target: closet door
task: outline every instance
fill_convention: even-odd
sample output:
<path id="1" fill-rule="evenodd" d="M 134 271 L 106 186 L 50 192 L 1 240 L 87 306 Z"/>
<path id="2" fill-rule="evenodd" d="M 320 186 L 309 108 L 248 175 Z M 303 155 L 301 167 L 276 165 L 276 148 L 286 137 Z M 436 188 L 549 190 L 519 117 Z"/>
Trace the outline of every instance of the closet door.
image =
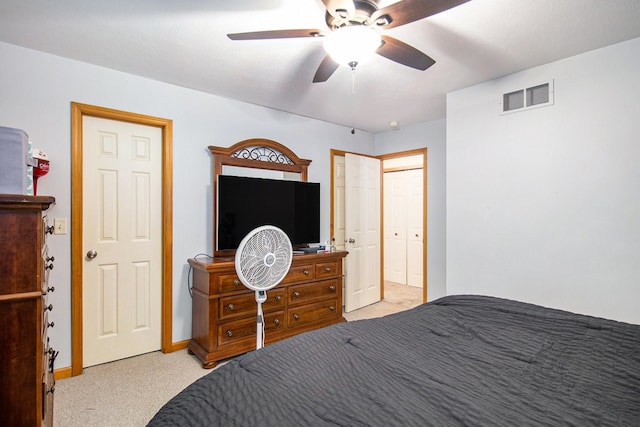
<path id="1" fill-rule="evenodd" d="M 384 173 L 384 228 L 385 276 L 385 280 L 403 284 L 407 283 L 406 266 L 407 249 L 406 232 L 406 184 L 405 173 L 402 171 Z"/>
<path id="2" fill-rule="evenodd" d="M 417 287 L 423 287 L 424 239 L 423 230 L 424 210 L 423 195 L 424 177 L 422 169 L 414 169 L 384 173 L 384 196 L 385 280 Z"/>
<path id="3" fill-rule="evenodd" d="M 423 190 L 424 182 L 423 169 L 416 169 L 403 172 L 406 179 L 406 228 L 407 232 L 406 239 L 406 266 L 407 284 L 413 286 L 422 288 L 423 284 L 423 263 L 425 260 L 423 252 L 424 245 L 423 224 L 424 210 L 423 195 Z"/>

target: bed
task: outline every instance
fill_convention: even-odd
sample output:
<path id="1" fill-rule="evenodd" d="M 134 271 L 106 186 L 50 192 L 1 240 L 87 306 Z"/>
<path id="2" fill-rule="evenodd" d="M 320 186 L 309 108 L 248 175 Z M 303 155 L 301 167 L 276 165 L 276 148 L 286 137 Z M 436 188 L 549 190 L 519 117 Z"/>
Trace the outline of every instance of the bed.
<path id="1" fill-rule="evenodd" d="M 189 386 L 162 407 L 150 422 L 150 426 L 362 426 L 523 426 L 564 425 L 587 426 L 640 426 L 640 326 L 581 315 L 493 297 L 464 295 L 445 297 L 407 311 L 380 318 L 349 322 L 302 334 L 235 358 Z"/>

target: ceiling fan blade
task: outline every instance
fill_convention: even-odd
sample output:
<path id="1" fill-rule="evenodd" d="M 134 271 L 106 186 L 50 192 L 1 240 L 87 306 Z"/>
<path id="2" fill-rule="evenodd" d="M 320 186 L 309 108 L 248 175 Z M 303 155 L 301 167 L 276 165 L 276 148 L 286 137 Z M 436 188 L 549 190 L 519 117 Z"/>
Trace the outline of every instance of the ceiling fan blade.
<path id="1" fill-rule="evenodd" d="M 452 8 L 469 1 L 470 0 L 402 0 L 376 11 L 372 16 L 372 22 L 376 22 L 378 26 L 386 28 L 392 28 L 407 24 L 436 14 Z M 380 18 L 380 23 L 377 22 Z"/>
<path id="2" fill-rule="evenodd" d="M 334 61 L 329 55 L 326 55 L 317 70 L 312 83 L 324 82 L 334 73 L 339 66 L 339 64 Z"/>
<path id="3" fill-rule="evenodd" d="M 322 0 L 326 8 L 328 13 L 333 16 L 345 19 L 349 19 L 350 17 L 354 16 L 356 8 L 354 2 L 351 0 Z"/>
<path id="4" fill-rule="evenodd" d="M 270 39 L 289 38 L 312 37 L 318 37 L 322 35 L 319 29 L 292 29 L 290 30 L 279 30 L 263 31 L 239 33 L 227 34 L 228 38 L 232 40 L 249 40 Z"/>
<path id="5" fill-rule="evenodd" d="M 413 47 L 401 41 L 391 37 L 384 35 L 382 37 L 383 44 L 376 50 L 376 53 L 386 58 L 401 64 L 407 66 L 420 70 L 425 70 L 434 64 L 436 62 L 432 58 Z"/>

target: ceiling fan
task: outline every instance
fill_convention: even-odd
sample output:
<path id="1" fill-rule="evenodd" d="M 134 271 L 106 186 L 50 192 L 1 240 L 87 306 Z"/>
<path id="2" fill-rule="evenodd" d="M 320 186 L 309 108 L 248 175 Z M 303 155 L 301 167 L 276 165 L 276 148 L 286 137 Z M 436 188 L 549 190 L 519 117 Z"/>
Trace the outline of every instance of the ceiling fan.
<path id="1" fill-rule="evenodd" d="M 401 26 L 433 15 L 465 3 L 470 0 L 402 0 L 382 8 L 378 8 L 378 0 L 322 0 L 326 9 L 325 20 L 330 31 L 323 45 L 328 53 L 320 64 L 313 79 L 314 83 L 326 81 L 342 63 L 354 69 L 368 53 L 375 53 L 400 64 L 420 70 L 425 70 L 435 63 L 432 58 L 415 48 L 397 39 L 380 33 L 383 30 Z M 227 34 L 231 40 L 250 40 L 310 37 L 326 37 L 320 29 L 288 29 Z M 342 49 L 347 49 L 347 52 L 338 52 Z"/>

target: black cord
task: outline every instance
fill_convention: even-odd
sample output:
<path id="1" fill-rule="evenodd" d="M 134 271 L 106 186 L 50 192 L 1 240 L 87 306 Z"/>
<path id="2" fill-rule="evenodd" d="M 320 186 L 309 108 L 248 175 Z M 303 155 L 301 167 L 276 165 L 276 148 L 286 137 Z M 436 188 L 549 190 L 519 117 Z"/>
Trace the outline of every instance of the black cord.
<path id="1" fill-rule="evenodd" d="M 191 280 L 192 270 L 193 267 L 189 263 L 189 267 L 187 279 L 187 286 L 191 299 L 193 295 L 192 290 Z M 213 256 L 203 253 L 199 253 L 193 257 L 193 259 L 197 259 L 198 257 L 203 256 L 213 259 Z"/>

